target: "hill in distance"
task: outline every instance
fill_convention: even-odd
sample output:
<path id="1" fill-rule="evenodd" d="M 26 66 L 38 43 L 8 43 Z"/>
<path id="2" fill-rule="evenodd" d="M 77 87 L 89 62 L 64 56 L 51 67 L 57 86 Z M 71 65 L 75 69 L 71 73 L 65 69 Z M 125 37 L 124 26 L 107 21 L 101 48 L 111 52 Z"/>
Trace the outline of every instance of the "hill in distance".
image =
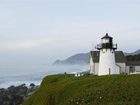
<path id="1" fill-rule="evenodd" d="M 81 54 L 77 54 L 70 57 L 64 60 L 57 60 L 52 64 L 55 65 L 67 65 L 80 64 L 88 64 L 89 62 L 89 53 L 79 53 Z M 132 55 L 136 55 L 140 54 L 140 49 L 132 53 L 125 53 L 126 56 Z"/>
<path id="2" fill-rule="evenodd" d="M 89 53 L 79 53 L 81 54 L 77 54 L 70 57 L 64 60 L 57 60 L 52 64 L 55 65 L 67 65 L 80 64 L 87 64 L 89 61 Z"/>
<path id="3" fill-rule="evenodd" d="M 132 55 L 136 55 L 140 54 L 140 49 L 136 51 L 131 53 L 125 53 L 126 56 Z"/>
<path id="4" fill-rule="evenodd" d="M 101 76 L 91 76 L 75 77 L 71 75 L 51 75 L 53 76 L 49 76 L 45 77 L 39 89 L 26 100 L 23 104 L 24 105 L 139 105 L 140 101 L 139 96 L 140 98 L 140 75 L 121 75 Z"/>

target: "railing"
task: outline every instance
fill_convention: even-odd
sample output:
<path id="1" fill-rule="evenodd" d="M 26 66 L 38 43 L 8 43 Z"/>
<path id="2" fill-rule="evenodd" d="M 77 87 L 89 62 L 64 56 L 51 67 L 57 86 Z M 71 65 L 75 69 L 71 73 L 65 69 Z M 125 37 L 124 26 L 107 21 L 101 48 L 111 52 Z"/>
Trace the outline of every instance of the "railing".
<path id="1" fill-rule="evenodd" d="M 105 49 L 115 49 L 113 50 L 117 49 L 117 44 L 108 44 L 110 43 L 105 44 L 101 43 L 102 44 L 97 44 L 97 46 L 95 48 L 99 50 L 104 48 Z"/>

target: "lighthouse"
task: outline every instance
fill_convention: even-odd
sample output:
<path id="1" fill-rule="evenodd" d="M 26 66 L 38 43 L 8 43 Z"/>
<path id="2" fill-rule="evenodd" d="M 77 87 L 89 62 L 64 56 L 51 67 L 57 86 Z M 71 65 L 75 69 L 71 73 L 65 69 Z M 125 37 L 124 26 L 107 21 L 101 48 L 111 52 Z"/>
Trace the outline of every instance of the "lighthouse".
<path id="1" fill-rule="evenodd" d="M 105 36 L 101 38 L 101 43 L 96 46 L 98 47 L 96 47 L 99 51 L 99 67 L 98 74 L 99 76 L 103 75 L 118 74 L 119 74 L 119 71 L 117 70 L 116 69 L 115 55 L 115 51 L 117 48 L 117 44 L 113 44 L 113 38 L 106 33 L 106 34 Z"/>

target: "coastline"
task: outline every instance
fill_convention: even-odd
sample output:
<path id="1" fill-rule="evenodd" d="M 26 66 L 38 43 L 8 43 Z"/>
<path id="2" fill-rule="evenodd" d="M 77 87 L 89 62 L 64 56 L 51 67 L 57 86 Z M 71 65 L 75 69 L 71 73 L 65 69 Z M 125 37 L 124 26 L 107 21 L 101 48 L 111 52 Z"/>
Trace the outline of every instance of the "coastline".
<path id="1" fill-rule="evenodd" d="M 12 85 L 7 88 L 0 88 L 0 105 L 5 105 L 9 104 L 7 105 L 11 104 L 14 105 L 18 105 L 22 104 L 24 100 L 36 90 L 39 88 L 39 85 L 34 85 L 36 84 L 32 83 L 29 85 L 23 84 L 16 86 Z"/>

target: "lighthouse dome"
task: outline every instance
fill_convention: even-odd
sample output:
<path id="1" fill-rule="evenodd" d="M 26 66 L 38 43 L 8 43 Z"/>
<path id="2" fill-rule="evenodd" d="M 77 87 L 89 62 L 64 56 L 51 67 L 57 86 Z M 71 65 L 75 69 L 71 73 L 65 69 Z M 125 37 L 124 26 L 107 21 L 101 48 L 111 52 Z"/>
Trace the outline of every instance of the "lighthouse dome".
<path id="1" fill-rule="evenodd" d="M 100 39 L 114 39 L 112 37 L 107 34 L 109 33 L 106 33 L 106 35 Z"/>

